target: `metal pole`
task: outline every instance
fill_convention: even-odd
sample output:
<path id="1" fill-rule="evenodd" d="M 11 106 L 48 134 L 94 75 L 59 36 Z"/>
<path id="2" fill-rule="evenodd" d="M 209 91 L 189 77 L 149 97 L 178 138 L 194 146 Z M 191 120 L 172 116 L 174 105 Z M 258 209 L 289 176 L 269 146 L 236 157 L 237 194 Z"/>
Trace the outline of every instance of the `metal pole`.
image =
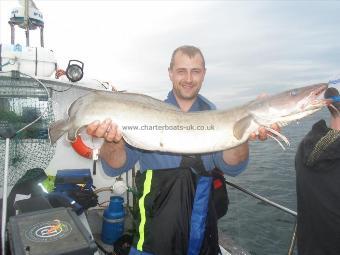
<path id="1" fill-rule="evenodd" d="M 29 29 L 27 28 L 25 32 L 26 36 L 26 46 L 29 47 Z"/>
<path id="2" fill-rule="evenodd" d="M 27 0 L 25 2 L 25 10 L 24 23 L 26 38 L 26 46 L 29 47 L 29 1 Z"/>
<path id="3" fill-rule="evenodd" d="M 135 166 L 133 166 L 132 171 L 132 179 L 131 188 L 132 186 L 135 191 L 135 184 L 136 170 Z M 136 203 L 136 197 L 133 193 L 132 198 L 132 205 L 133 209 L 135 209 L 134 207 Z"/>
<path id="4" fill-rule="evenodd" d="M 291 240 L 290 246 L 288 251 L 288 255 L 292 255 L 294 251 L 295 244 L 297 235 L 296 236 L 297 230 L 297 222 L 295 222 L 294 228 Z"/>
<path id="5" fill-rule="evenodd" d="M 6 251 L 5 247 L 6 233 L 6 229 L 7 209 L 7 195 L 8 177 L 9 157 L 9 148 L 10 138 L 6 138 L 5 157 L 5 163 L 4 174 L 3 191 L 3 195 L 2 214 L 1 235 L 2 253 L 0 254 L 6 254 L 5 251 Z"/>
<path id="6" fill-rule="evenodd" d="M 127 198 L 127 206 L 130 206 L 130 198 L 129 200 L 130 196 L 130 193 L 128 192 L 126 192 Z M 129 176 L 128 172 L 130 171 L 127 171 L 126 174 L 126 184 L 128 188 L 129 186 Z"/>
<path id="7" fill-rule="evenodd" d="M 9 24 L 11 28 L 11 43 L 12 45 L 15 44 L 15 28 L 13 23 L 9 22 Z"/>
<path id="8" fill-rule="evenodd" d="M 44 47 L 44 27 L 40 27 L 40 39 L 41 47 Z"/>
<path id="9" fill-rule="evenodd" d="M 235 184 L 228 181 L 224 181 L 227 182 L 225 183 L 243 192 L 256 198 L 281 210 L 294 216 L 297 216 L 297 214 L 296 212 L 285 207 L 272 201 L 257 194 L 247 190 Z"/>

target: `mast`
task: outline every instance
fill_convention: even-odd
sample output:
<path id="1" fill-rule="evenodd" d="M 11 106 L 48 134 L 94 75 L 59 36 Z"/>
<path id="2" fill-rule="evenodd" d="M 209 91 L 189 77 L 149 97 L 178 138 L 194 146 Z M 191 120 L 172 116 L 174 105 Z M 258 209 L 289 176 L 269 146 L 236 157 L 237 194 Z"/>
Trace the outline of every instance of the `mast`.
<path id="1" fill-rule="evenodd" d="M 11 27 L 11 44 L 15 44 L 15 26 L 17 25 L 25 31 L 26 41 L 26 46 L 29 47 L 30 43 L 30 30 L 35 30 L 36 28 L 40 28 L 40 43 L 41 47 L 44 47 L 44 38 L 43 34 L 44 28 L 44 24 L 42 12 L 36 7 L 35 3 L 31 0 L 20 0 L 20 7 L 15 8 L 12 10 L 10 19 L 8 23 Z"/>
<path id="2" fill-rule="evenodd" d="M 25 0 L 25 4 L 24 9 L 25 7 L 24 14 L 24 26 L 26 37 L 26 46 L 29 47 L 29 4 L 28 0 Z"/>

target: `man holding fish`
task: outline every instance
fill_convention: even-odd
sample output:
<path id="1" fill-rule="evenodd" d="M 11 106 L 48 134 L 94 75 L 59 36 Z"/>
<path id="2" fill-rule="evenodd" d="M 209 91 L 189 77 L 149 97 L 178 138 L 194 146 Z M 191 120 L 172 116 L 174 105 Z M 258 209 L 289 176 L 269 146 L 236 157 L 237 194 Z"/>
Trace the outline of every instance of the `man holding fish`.
<path id="1" fill-rule="evenodd" d="M 113 120 L 108 119 L 103 122 L 96 121 L 87 126 L 87 133 L 96 137 L 104 138 L 105 142 L 100 150 L 100 155 L 104 171 L 109 175 L 114 176 L 132 168 L 135 163 L 139 160 L 141 172 L 136 179 L 137 188 L 140 193 L 139 202 L 139 211 L 137 231 L 130 254 L 159 254 L 163 255 L 186 254 L 218 254 L 219 250 L 217 232 L 217 222 L 211 202 L 210 190 L 212 185 L 211 178 L 208 173 L 216 167 L 228 175 L 235 176 L 244 171 L 248 163 L 249 151 L 248 141 L 233 148 L 223 151 L 191 156 L 169 153 L 141 150 L 126 144 L 122 137 L 122 133 Z M 213 104 L 199 94 L 206 72 L 204 57 L 199 49 L 193 46 L 181 46 L 174 51 L 168 71 L 173 87 L 165 102 L 176 106 L 184 112 L 211 110 L 215 108 Z M 259 128 L 258 132 L 250 134 L 250 139 L 266 140 L 268 132 L 263 128 Z M 279 130 L 278 125 L 272 125 L 273 130 Z"/>

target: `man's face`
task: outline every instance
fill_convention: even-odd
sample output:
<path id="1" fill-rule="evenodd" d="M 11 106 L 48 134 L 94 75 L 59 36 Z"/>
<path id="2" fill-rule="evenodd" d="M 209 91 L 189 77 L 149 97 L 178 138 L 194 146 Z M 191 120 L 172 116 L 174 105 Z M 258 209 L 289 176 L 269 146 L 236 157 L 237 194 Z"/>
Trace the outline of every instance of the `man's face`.
<path id="1" fill-rule="evenodd" d="M 200 54 L 196 54 L 195 56 L 191 58 L 187 55 L 185 55 L 180 51 L 175 54 L 174 64 L 171 70 L 169 67 L 169 77 L 173 84 L 173 88 L 174 92 L 178 98 L 186 100 L 190 100 L 195 98 L 198 94 L 203 82 L 205 74 L 205 69 L 203 65 L 203 60 Z"/>

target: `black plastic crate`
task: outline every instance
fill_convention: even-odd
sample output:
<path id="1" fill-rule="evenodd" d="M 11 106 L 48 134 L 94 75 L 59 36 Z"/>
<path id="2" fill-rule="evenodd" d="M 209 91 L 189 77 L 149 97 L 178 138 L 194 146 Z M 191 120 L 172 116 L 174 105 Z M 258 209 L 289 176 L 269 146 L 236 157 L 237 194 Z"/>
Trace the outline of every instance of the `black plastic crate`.
<path id="1" fill-rule="evenodd" d="M 11 217 L 8 224 L 10 247 L 13 255 L 56 255 L 60 254 L 67 255 L 92 255 L 97 250 L 97 246 L 88 231 L 81 222 L 76 214 L 69 208 L 53 208 L 19 215 Z"/>

